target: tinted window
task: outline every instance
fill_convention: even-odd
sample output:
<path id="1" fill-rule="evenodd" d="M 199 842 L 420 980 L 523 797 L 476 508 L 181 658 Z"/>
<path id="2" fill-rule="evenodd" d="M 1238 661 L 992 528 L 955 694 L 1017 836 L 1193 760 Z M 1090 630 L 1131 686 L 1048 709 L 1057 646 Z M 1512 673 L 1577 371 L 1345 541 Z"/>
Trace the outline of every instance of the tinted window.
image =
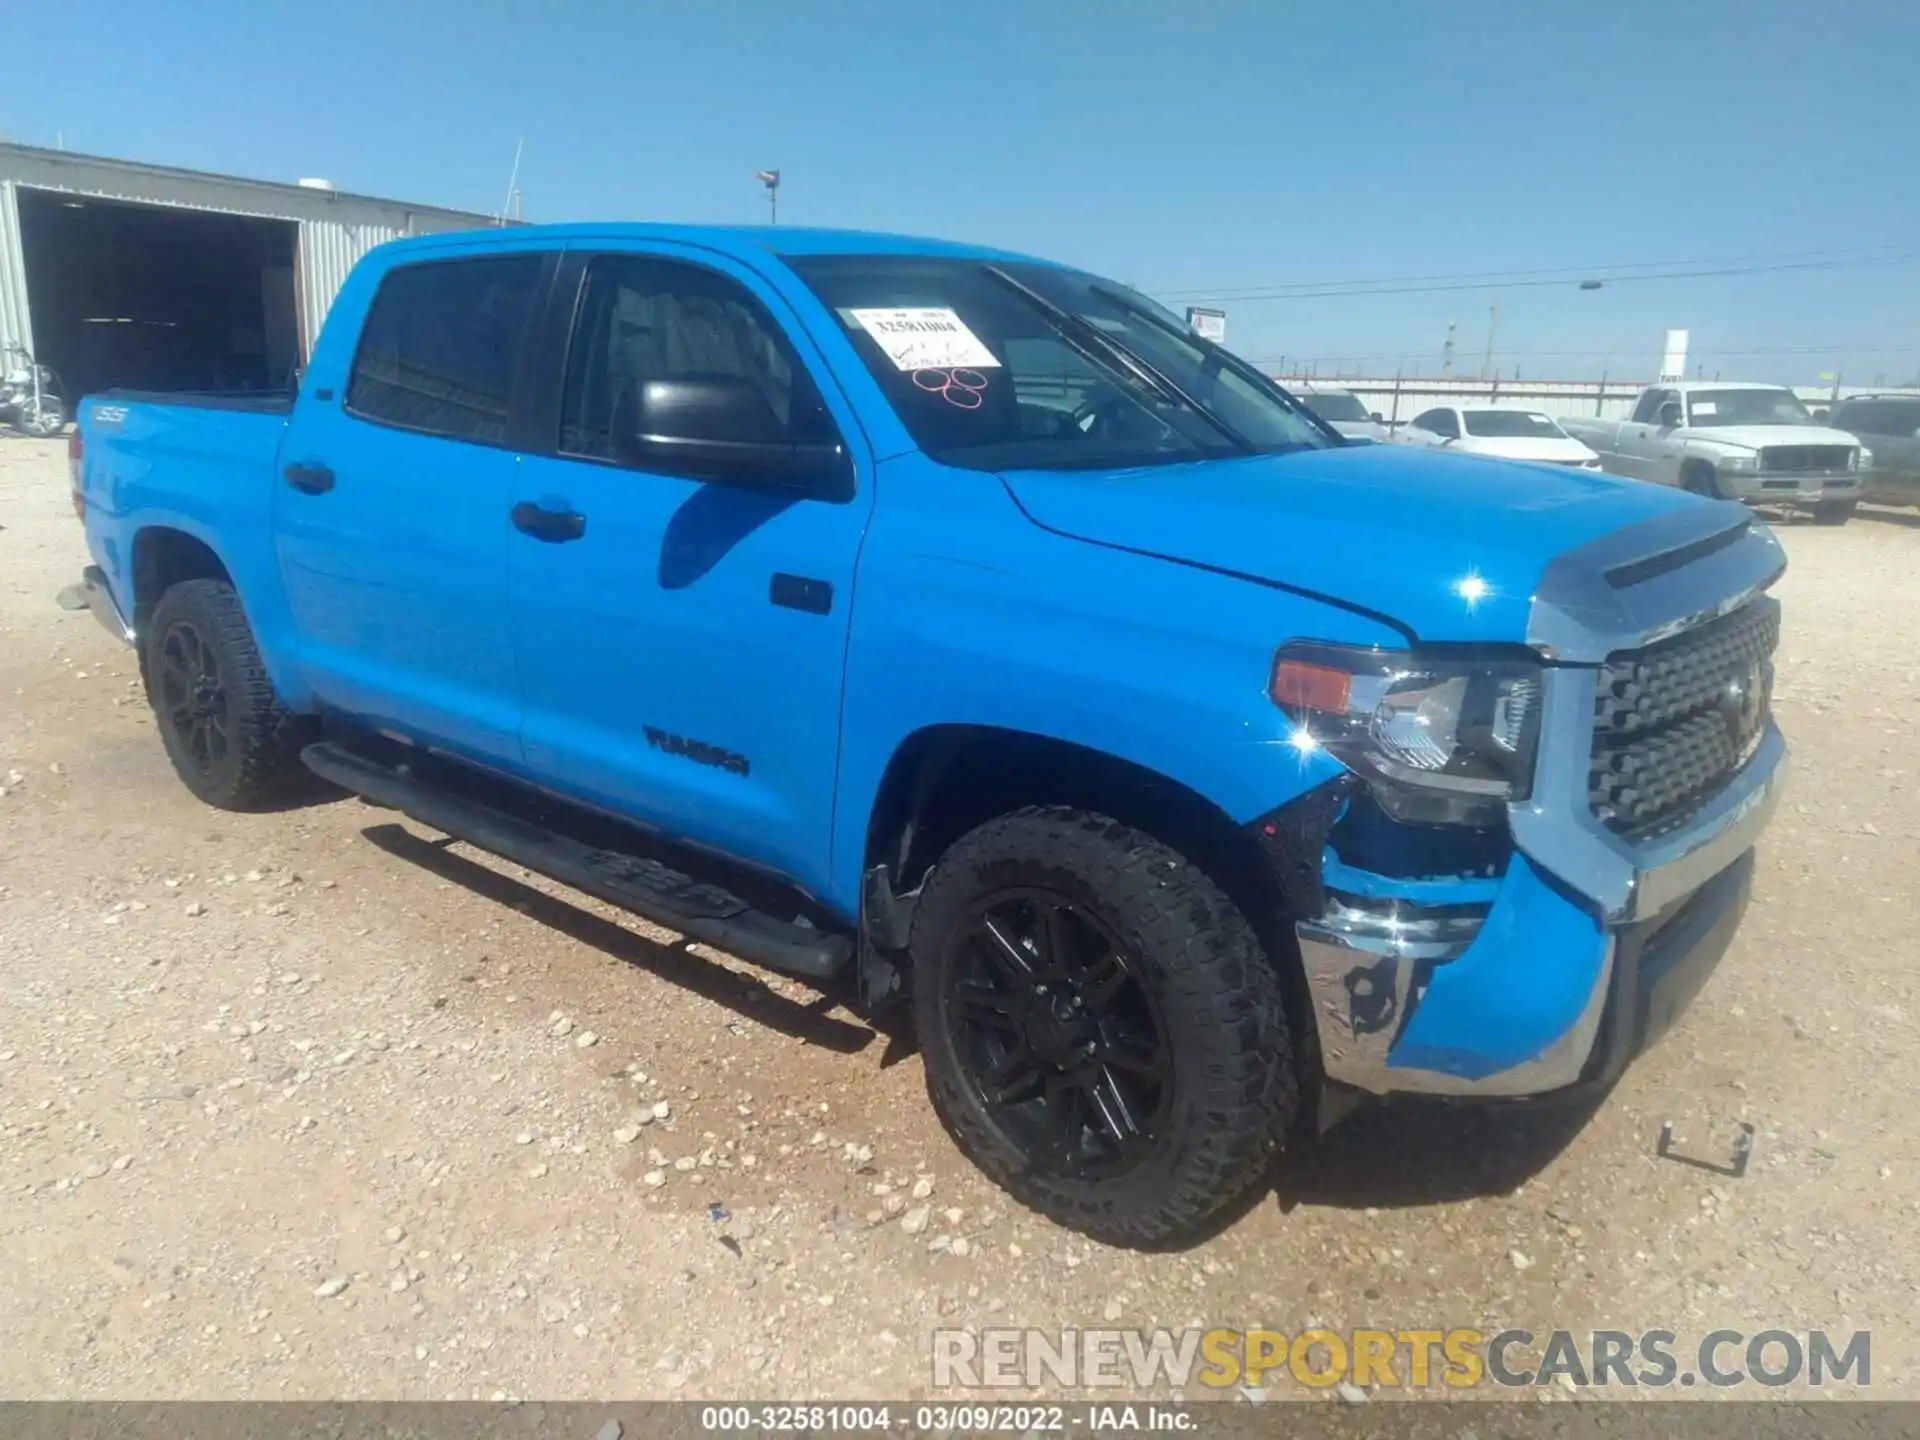
<path id="1" fill-rule="evenodd" d="M 610 460 L 621 459 L 621 415 L 634 403 L 640 387 L 651 381 L 713 379 L 742 382 L 763 399 L 768 418 L 762 434 L 738 438 L 791 443 L 837 443 L 837 431 L 805 369 L 798 362 L 779 327 L 747 291 L 730 278 L 697 267 L 640 256 L 606 256 L 590 265 L 569 351 L 560 447 L 566 453 Z"/>
<path id="2" fill-rule="evenodd" d="M 369 419 L 444 436 L 499 444 L 507 440 L 511 382 L 528 324 L 543 258 L 527 254 L 411 265 L 389 272 L 379 288 L 363 331 L 348 388 L 347 409 Z"/>
<path id="3" fill-rule="evenodd" d="M 1411 423 L 1415 426 L 1431 433 L 1450 438 L 1458 438 L 1459 432 L 1458 425 L 1452 410 L 1442 408 L 1424 412 Z"/>
<path id="4" fill-rule="evenodd" d="M 1551 439 L 1565 438 L 1564 433 L 1552 419 L 1541 413 L 1512 410 L 1468 410 L 1464 412 L 1466 432 L 1471 436 L 1493 438 L 1528 438 Z"/>
<path id="5" fill-rule="evenodd" d="M 1631 417 L 1633 422 L 1653 423 L 1658 420 L 1661 406 L 1671 398 L 1671 392 L 1663 390 L 1649 390 L 1642 394 Z"/>
<path id="6" fill-rule="evenodd" d="M 1358 397 L 1351 392 L 1339 391 L 1315 391 L 1301 393 L 1296 397 L 1309 409 L 1326 422 L 1359 423 L 1369 421 L 1370 415 Z"/>
<path id="7" fill-rule="evenodd" d="M 1334 443 L 1280 390 L 1245 362 L 1193 335 L 1179 317 L 1121 285 L 1053 266 L 931 256 L 871 255 L 796 258 L 788 263 L 837 317 L 851 342 L 920 448 L 947 464 L 980 469 L 1106 467 L 1318 448 Z"/>
<path id="8" fill-rule="evenodd" d="M 1831 423 L 1837 428 L 1861 434 L 1907 437 L 1920 428 L 1920 400 L 1892 400 L 1854 402 L 1840 407 L 1834 414 Z"/>

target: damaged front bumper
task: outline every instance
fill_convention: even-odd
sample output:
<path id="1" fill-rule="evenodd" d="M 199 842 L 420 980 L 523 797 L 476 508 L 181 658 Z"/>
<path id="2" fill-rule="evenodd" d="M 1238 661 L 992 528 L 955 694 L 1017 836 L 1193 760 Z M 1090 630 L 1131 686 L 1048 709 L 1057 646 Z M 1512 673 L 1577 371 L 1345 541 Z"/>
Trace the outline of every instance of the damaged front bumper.
<path id="1" fill-rule="evenodd" d="M 1429 880 L 1426 896 L 1329 894 L 1322 914 L 1295 924 L 1326 1078 L 1372 1093 L 1504 1096 L 1538 1095 L 1585 1083 L 1609 1084 L 1685 1008 L 1727 948 L 1748 901 L 1755 841 L 1777 802 L 1785 777 L 1785 747 L 1775 730 L 1713 813 L 1660 849 L 1663 859 L 1632 870 L 1627 883 L 1647 901 L 1603 920 L 1600 896 L 1580 892 L 1518 848 L 1497 882 L 1461 881 L 1451 891 Z M 1349 887 L 1361 878 L 1328 857 Z"/>
<path id="2" fill-rule="evenodd" d="M 1325 1078 L 1364 1092 L 1517 1097 L 1611 1083 L 1692 999 L 1730 944 L 1750 894 L 1754 845 L 1777 805 L 1786 777 L 1787 745 L 1769 718 L 1751 756 L 1683 827 L 1633 844 L 1597 820 L 1588 795 L 1599 662 L 1742 603 L 1778 573 L 1771 536 L 1702 537 L 1669 530 L 1608 540 L 1609 550 L 1547 577 L 1536 600 L 1537 646 L 1547 657 L 1539 758 L 1529 798 L 1507 805 L 1504 826 L 1459 837 L 1463 864 L 1362 867 L 1354 861 L 1382 848 L 1377 814 L 1368 839 L 1365 786 L 1346 776 L 1255 823 L 1281 873 L 1310 997 Z M 1657 559 L 1675 550 L 1708 555 L 1662 568 Z M 1592 576 L 1629 576 L 1595 592 Z M 1702 595 L 1736 597 L 1722 604 L 1702 604 Z"/>

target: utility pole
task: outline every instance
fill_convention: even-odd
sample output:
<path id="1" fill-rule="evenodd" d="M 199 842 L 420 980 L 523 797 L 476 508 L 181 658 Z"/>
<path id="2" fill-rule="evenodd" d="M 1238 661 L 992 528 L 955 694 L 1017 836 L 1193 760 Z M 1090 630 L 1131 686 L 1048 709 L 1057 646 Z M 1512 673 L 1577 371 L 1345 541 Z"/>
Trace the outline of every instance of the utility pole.
<path id="1" fill-rule="evenodd" d="M 499 218 L 502 223 L 508 220 L 518 221 L 522 216 L 523 208 L 518 182 L 518 177 L 524 146 L 524 138 L 517 141 L 502 209 Z"/>
<path id="2" fill-rule="evenodd" d="M 1481 378 L 1487 378 L 1495 345 L 1499 307 L 1497 300 L 1490 305 L 1490 318 L 1486 349 L 1480 374 Z"/>
<path id="3" fill-rule="evenodd" d="M 1456 322 L 1449 321 L 1442 353 L 1441 374 L 1444 378 L 1451 374 L 1455 350 L 1455 344 Z"/>

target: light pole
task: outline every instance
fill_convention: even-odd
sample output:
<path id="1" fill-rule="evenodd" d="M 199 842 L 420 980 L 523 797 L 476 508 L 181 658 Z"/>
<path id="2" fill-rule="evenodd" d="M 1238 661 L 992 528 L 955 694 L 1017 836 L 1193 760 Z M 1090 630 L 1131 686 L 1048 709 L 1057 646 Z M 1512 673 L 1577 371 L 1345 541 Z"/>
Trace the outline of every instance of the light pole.
<path id="1" fill-rule="evenodd" d="M 769 224 L 777 224 L 777 193 L 781 178 L 780 171 L 776 169 L 758 171 L 756 178 L 765 186 L 769 205 Z"/>

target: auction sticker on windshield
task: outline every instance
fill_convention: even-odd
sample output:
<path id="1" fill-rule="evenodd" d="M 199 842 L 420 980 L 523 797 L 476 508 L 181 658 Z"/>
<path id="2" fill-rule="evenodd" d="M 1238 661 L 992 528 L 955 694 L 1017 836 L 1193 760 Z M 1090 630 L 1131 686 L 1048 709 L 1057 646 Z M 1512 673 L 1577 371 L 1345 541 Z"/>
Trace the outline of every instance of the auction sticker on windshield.
<path id="1" fill-rule="evenodd" d="M 975 368 L 998 367 L 1000 362 L 960 319 L 953 309 L 945 307 L 917 308 L 857 308 L 850 311 L 852 318 L 874 338 L 892 364 L 902 371 L 959 367 Z"/>

